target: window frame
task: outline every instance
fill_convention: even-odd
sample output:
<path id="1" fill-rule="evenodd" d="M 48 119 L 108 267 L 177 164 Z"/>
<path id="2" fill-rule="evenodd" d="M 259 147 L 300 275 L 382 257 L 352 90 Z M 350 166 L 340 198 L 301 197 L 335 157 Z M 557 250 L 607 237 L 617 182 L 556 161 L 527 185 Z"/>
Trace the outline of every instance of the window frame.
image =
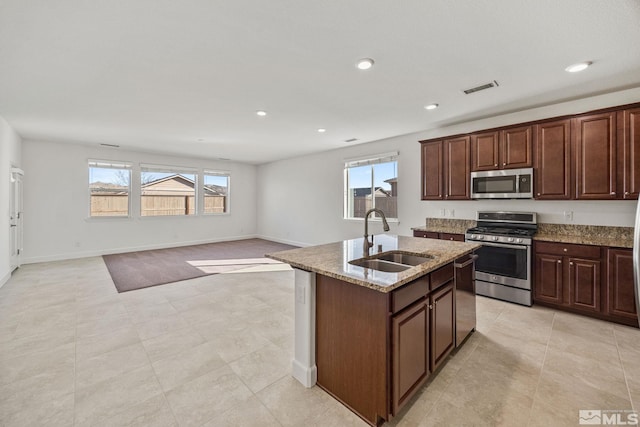
<path id="1" fill-rule="evenodd" d="M 92 220 L 112 220 L 129 219 L 133 217 L 132 212 L 132 190 L 133 168 L 133 163 L 131 162 L 114 160 L 88 159 L 87 162 L 87 178 L 88 188 L 87 219 Z M 91 178 L 91 168 L 122 170 L 127 171 L 129 175 L 127 191 L 127 215 L 92 215 L 92 201 Z"/>
<path id="2" fill-rule="evenodd" d="M 204 169 L 202 172 L 202 209 L 200 212 L 201 215 L 209 216 L 230 215 L 231 207 L 231 173 L 228 171 L 208 169 Z M 205 212 L 205 196 L 206 198 L 205 189 L 205 182 L 207 176 L 222 176 L 226 177 L 227 181 L 226 191 L 225 210 L 224 212 Z"/>
<path id="3" fill-rule="evenodd" d="M 349 179 L 349 169 L 364 166 L 371 166 L 371 184 L 372 206 L 375 207 L 375 165 L 394 162 L 396 170 L 396 181 L 398 178 L 398 161 L 399 153 L 397 151 L 380 154 L 354 158 L 344 159 L 344 167 L 343 172 L 344 176 L 343 213 L 343 219 L 348 220 L 364 221 L 363 217 L 350 216 L 350 212 L 353 210 Z M 396 217 L 387 216 L 387 222 L 399 222 L 399 216 L 397 210 L 397 194 L 396 197 Z M 375 213 L 371 217 L 371 219 L 379 221 L 382 219 Z"/>
<path id="4" fill-rule="evenodd" d="M 199 214 L 200 205 L 199 201 L 200 193 L 199 189 L 200 185 L 200 174 L 197 168 L 173 165 L 153 164 L 140 163 L 139 184 L 139 204 L 140 206 L 139 217 L 144 219 L 151 218 L 182 218 L 197 217 Z M 194 175 L 193 197 L 194 205 L 192 214 L 175 214 L 153 215 L 144 215 L 143 201 L 144 193 L 143 173 L 152 173 L 182 175 Z M 190 179 L 189 178 L 182 176 L 186 179 Z"/>

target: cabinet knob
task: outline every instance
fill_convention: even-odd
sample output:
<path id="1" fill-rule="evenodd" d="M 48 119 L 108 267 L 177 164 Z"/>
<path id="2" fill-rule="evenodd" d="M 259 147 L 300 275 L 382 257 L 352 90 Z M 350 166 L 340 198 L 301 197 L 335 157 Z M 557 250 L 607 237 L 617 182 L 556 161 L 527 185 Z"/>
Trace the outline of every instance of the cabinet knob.
<path id="1" fill-rule="evenodd" d="M 614 195 L 617 193 L 614 192 L 610 192 L 610 195 Z"/>
<path id="2" fill-rule="evenodd" d="M 504 165 L 502 166 L 506 166 L 506 162 L 502 164 Z"/>
<path id="3" fill-rule="evenodd" d="M 537 193 L 537 196 L 540 196 L 541 194 L 542 193 Z"/>
<path id="4" fill-rule="evenodd" d="M 449 240 L 453 241 L 454 239 L 452 236 Z"/>
<path id="5" fill-rule="evenodd" d="M 497 162 L 495 165 L 494 163 L 494 167 L 497 167 L 498 166 Z"/>
<path id="6" fill-rule="evenodd" d="M 567 248 L 564 248 L 563 251 L 566 252 L 567 252 Z"/>
<path id="7" fill-rule="evenodd" d="M 571 262 L 569 263 L 571 267 L 574 263 L 572 262 Z"/>
<path id="8" fill-rule="evenodd" d="M 560 264 L 563 262 L 560 260 L 558 260 L 557 263 Z"/>
<path id="9" fill-rule="evenodd" d="M 432 307 L 434 306 L 430 305 L 428 307 L 430 310 L 434 308 Z"/>
<path id="10" fill-rule="evenodd" d="M 625 196 L 629 195 L 631 193 L 628 192 L 623 193 L 625 194 Z"/>

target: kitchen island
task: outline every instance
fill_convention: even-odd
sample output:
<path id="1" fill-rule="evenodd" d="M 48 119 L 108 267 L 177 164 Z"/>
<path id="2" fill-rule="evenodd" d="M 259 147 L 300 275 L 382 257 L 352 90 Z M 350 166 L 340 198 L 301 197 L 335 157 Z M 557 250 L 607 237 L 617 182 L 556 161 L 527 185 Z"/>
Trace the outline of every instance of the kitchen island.
<path id="1" fill-rule="evenodd" d="M 363 238 L 273 253 L 268 257 L 290 264 L 295 270 L 295 352 L 291 374 L 307 388 L 317 384 L 372 425 L 379 425 L 395 416 L 440 365 L 456 345 L 455 328 L 456 311 L 455 266 L 469 265 L 469 261 L 462 263 L 480 244 L 456 242 L 382 234 L 373 237 L 373 246 L 365 256 Z M 383 271 L 390 265 L 385 264 L 377 269 L 363 267 L 363 260 L 392 259 L 397 255 L 420 260 L 420 264 L 402 267 L 399 271 Z"/>

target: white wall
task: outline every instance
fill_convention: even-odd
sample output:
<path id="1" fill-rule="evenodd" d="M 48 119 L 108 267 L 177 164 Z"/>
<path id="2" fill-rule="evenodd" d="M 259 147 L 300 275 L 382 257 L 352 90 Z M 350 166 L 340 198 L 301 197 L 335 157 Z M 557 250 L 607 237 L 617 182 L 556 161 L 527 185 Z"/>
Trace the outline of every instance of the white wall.
<path id="1" fill-rule="evenodd" d="M 420 140 L 497 127 L 631 103 L 640 102 L 640 88 L 618 92 L 440 128 L 318 154 L 280 161 L 260 166 L 258 172 L 258 232 L 262 237 L 304 245 L 322 243 L 360 236 L 363 232 L 362 220 L 343 220 L 343 159 L 399 150 L 398 167 L 398 206 L 399 224 L 391 224 L 391 233 L 411 235 L 411 227 L 424 225 L 426 217 L 443 217 L 440 211 L 445 210 L 447 218 L 474 219 L 478 210 L 504 210 L 533 211 L 539 214 L 538 222 L 625 226 L 633 226 L 636 201 L 528 201 L 506 200 L 476 201 L 420 201 Z M 564 211 L 573 212 L 573 221 L 567 222 L 564 218 Z M 373 224 L 370 230 L 381 232 L 380 224 Z"/>
<path id="2" fill-rule="evenodd" d="M 11 253 L 10 244 L 9 226 L 10 208 L 10 167 L 20 167 L 21 163 L 21 139 L 19 136 L 1 116 L 0 119 L 0 243 L 0 287 L 10 278 L 10 257 Z"/>
<path id="3" fill-rule="evenodd" d="M 256 166 L 239 163 L 167 156 L 76 144 L 66 144 L 25 140 L 23 144 L 24 194 L 24 263 L 73 258 L 137 250 L 211 242 L 256 236 Z M 145 163 L 230 171 L 230 214 L 183 217 L 88 218 L 89 195 L 88 188 L 88 159 L 131 161 L 135 164 Z M 132 182 L 140 178 L 135 166 Z M 139 206 L 139 200 L 133 199 L 131 204 Z"/>

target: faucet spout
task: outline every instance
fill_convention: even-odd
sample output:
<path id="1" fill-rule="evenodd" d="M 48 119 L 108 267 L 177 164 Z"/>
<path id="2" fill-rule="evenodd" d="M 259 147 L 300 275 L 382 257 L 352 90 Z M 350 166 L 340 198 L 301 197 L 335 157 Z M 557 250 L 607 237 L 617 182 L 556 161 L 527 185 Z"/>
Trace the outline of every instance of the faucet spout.
<path id="1" fill-rule="evenodd" d="M 377 208 L 372 208 L 367 211 L 364 217 L 364 243 L 363 248 L 364 256 L 369 256 L 369 248 L 373 246 L 373 241 L 370 242 L 368 236 L 368 220 L 371 213 L 375 212 L 380 215 L 383 223 L 383 229 L 385 232 L 390 230 L 390 228 L 385 215 L 383 211 Z"/>

